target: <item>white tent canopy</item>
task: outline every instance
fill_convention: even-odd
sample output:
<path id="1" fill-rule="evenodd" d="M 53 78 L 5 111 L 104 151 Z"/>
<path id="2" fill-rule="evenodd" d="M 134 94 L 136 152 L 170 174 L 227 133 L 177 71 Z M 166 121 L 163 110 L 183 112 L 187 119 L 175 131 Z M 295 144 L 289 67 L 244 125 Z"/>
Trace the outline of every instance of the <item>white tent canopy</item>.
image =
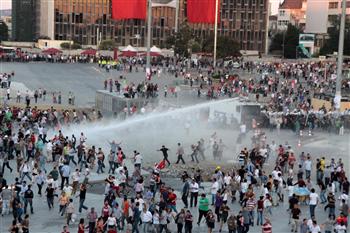
<path id="1" fill-rule="evenodd" d="M 128 46 L 122 49 L 122 52 L 130 51 L 133 52 L 137 52 L 137 49 L 130 45 L 128 45 Z"/>
<path id="2" fill-rule="evenodd" d="M 152 47 L 151 47 L 150 51 L 156 53 L 162 53 L 161 49 L 155 46 L 154 46 Z"/>

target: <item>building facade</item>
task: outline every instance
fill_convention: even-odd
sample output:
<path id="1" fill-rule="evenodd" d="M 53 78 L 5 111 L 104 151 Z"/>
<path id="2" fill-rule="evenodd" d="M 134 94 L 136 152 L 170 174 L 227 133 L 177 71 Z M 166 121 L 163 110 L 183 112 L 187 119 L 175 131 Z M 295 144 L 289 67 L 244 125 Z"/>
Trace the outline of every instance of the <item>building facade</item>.
<path id="1" fill-rule="evenodd" d="M 25 41 L 27 42 L 34 41 L 36 36 L 36 12 L 37 14 L 36 8 L 37 0 L 13 0 L 12 3 L 12 40 L 17 41 Z"/>
<path id="2" fill-rule="evenodd" d="M 110 39 L 115 40 L 118 46 L 125 46 L 129 44 L 139 47 L 145 47 L 147 36 L 147 22 L 144 20 L 125 20 L 117 21 L 111 19 L 111 0 L 55 0 L 54 5 L 54 39 L 59 40 L 73 40 L 85 45 L 97 45 L 99 40 L 105 40 Z M 221 19 L 218 29 L 218 34 L 232 37 L 239 42 L 242 50 L 257 50 L 263 52 L 265 47 L 265 38 L 269 0 L 222 0 L 220 10 Z M 175 0 L 153 0 L 152 15 L 152 44 L 164 48 L 167 37 L 174 33 L 176 16 Z M 203 38 L 213 34 L 214 29 L 213 25 L 205 24 L 189 24 L 196 36 Z M 186 15 L 187 0 L 179 0 L 179 11 L 178 24 L 188 21 Z"/>
<path id="3" fill-rule="evenodd" d="M 306 0 L 285 0 L 279 7 L 278 11 L 277 20 L 277 24 L 278 30 L 286 30 L 289 23 L 300 28 L 304 28 L 305 26 L 307 4 Z"/>
<path id="4" fill-rule="evenodd" d="M 322 34 L 327 34 L 328 28 L 332 26 L 332 21 L 336 18 L 341 14 L 341 6 L 342 0 L 325 0 L 321 1 L 317 0 L 307 0 L 308 7 L 306 13 L 306 23 L 305 32 L 309 33 Z M 348 19 L 350 19 L 350 1 L 348 0 L 346 3 L 346 14 Z"/>
<path id="5" fill-rule="evenodd" d="M 57 40 L 73 40 L 85 45 L 97 45 L 98 41 L 110 39 L 115 40 L 118 45 L 131 45 L 144 47 L 146 44 L 147 21 L 135 19 L 116 21 L 111 18 L 111 0 L 55 0 L 54 6 L 55 10 L 54 29 L 54 38 Z M 175 22 L 175 8 L 168 6 L 162 6 L 161 4 L 152 8 L 152 44 L 163 47 L 167 36 L 173 33 Z"/>

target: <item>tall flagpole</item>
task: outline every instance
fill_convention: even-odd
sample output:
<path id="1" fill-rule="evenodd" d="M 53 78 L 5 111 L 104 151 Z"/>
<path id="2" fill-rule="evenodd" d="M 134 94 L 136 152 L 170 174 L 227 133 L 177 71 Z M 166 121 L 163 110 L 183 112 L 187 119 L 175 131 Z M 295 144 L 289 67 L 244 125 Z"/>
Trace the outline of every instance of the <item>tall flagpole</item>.
<path id="1" fill-rule="evenodd" d="M 215 0 L 215 17 L 214 34 L 214 57 L 213 66 L 215 69 L 216 65 L 216 61 L 217 45 L 217 33 L 218 17 L 218 12 L 219 0 Z"/>
<path id="2" fill-rule="evenodd" d="M 341 85 L 342 77 L 343 59 L 344 39 L 345 24 L 346 12 L 346 0 L 343 0 L 342 3 L 341 20 L 340 24 L 338 50 L 337 72 L 336 87 L 336 91 L 334 101 L 336 110 L 340 112 L 341 96 Z"/>
<path id="3" fill-rule="evenodd" d="M 179 0 L 174 0 L 176 1 L 176 5 L 175 12 L 176 10 L 175 15 L 175 33 L 179 32 L 178 31 L 178 25 L 179 11 Z"/>
<path id="4" fill-rule="evenodd" d="M 151 39 L 151 35 L 152 13 L 152 0 L 148 0 L 148 16 L 147 23 L 148 21 L 147 32 L 147 51 L 146 68 L 146 76 L 150 78 L 151 73 L 150 56 Z"/>

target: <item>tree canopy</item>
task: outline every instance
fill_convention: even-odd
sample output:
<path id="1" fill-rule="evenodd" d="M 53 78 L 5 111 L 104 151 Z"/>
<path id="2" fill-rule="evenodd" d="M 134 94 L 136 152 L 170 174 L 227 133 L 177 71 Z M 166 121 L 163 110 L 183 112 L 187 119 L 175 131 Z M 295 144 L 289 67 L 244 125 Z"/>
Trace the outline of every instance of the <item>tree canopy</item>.
<path id="1" fill-rule="evenodd" d="M 208 52 L 213 53 L 214 47 L 214 37 L 215 36 L 211 35 L 204 39 L 201 39 L 195 36 L 190 28 L 187 23 L 183 23 L 180 27 L 178 32 L 173 35 L 169 36 L 166 41 L 166 48 L 174 48 L 175 54 L 179 54 L 181 56 L 187 57 L 191 54 L 188 52 Z M 218 36 L 217 45 L 217 57 L 221 58 L 229 56 L 236 56 L 239 52 L 239 46 L 238 42 L 231 38 L 227 36 Z"/>
<path id="2" fill-rule="evenodd" d="M 285 58 L 296 58 L 296 51 L 297 47 L 299 44 L 299 39 L 300 29 L 290 24 L 289 23 L 287 30 L 284 32 L 277 33 L 272 39 L 269 50 L 272 52 L 273 51 L 281 51 Z"/>
<path id="3" fill-rule="evenodd" d="M 7 41 L 9 38 L 8 30 L 8 26 L 2 21 L 0 21 L 0 42 L 3 41 Z"/>
<path id="4" fill-rule="evenodd" d="M 332 27 L 328 28 L 328 33 L 329 37 L 326 41 L 322 48 L 320 50 L 320 54 L 322 55 L 333 54 L 333 52 L 338 52 L 339 38 L 340 17 L 337 17 L 331 21 Z M 350 42 L 349 44 L 350 38 L 350 20 L 347 20 L 345 27 L 344 42 L 344 55 L 350 55 Z"/>

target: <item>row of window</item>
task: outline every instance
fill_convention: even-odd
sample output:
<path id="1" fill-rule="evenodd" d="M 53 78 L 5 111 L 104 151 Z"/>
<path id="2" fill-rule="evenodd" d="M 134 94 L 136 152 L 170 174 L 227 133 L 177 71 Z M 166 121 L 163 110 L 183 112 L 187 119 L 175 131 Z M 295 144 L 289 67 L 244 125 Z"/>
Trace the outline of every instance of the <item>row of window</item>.
<path id="1" fill-rule="evenodd" d="M 337 9 L 341 7 L 341 3 L 337 2 L 329 2 L 329 4 L 328 8 L 331 9 Z M 346 4 L 346 8 L 350 8 L 350 1 L 347 1 Z"/>

